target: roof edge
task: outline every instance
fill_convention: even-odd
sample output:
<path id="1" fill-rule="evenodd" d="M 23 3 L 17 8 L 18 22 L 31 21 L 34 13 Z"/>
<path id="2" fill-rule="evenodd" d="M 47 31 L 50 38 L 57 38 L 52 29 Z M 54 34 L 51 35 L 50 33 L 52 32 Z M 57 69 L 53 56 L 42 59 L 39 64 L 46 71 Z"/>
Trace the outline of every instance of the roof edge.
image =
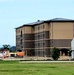
<path id="1" fill-rule="evenodd" d="M 46 20 L 41 20 L 43 21 L 38 20 L 37 22 L 33 22 L 31 23 L 25 24 L 14 29 L 16 29 L 21 28 L 25 26 L 33 26 L 38 25 L 43 23 L 56 22 L 74 22 L 74 20 L 70 19 L 62 18 L 52 18 L 54 19 Z"/>

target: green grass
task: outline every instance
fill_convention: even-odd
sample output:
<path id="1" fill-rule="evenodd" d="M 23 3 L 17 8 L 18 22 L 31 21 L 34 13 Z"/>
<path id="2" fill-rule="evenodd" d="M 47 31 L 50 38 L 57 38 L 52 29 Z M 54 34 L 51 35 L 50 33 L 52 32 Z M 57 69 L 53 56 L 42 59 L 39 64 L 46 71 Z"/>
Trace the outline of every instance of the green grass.
<path id="1" fill-rule="evenodd" d="M 68 63 L 19 63 L 19 61 L 0 61 L 0 75 L 74 75 L 74 63 L 70 63 L 72 62 Z"/>

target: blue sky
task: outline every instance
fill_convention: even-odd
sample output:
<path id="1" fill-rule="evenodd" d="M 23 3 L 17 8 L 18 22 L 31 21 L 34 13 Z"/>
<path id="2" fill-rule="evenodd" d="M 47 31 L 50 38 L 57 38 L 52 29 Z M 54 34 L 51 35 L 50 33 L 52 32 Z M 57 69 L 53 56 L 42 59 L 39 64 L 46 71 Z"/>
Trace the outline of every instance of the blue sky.
<path id="1" fill-rule="evenodd" d="M 15 45 L 16 45 L 15 42 L 16 44 L 15 35 L 15 28 L 24 24 L 32 22 L 39 20 L 46 20 L 54 18 L 63 18 L 74 19 L 74 0 L 0 0 L 0 45 L 6 44 Z"/>

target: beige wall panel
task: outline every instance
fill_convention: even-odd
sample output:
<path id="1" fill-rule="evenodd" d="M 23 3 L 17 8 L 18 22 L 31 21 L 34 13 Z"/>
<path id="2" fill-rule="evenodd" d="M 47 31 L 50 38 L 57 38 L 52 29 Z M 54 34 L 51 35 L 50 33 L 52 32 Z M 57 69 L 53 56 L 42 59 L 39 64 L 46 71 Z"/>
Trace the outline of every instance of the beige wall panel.
<path id="1" fill-rule="evenodd" d="M 24 32 L 25 34 L 32 33 L 32 27 L 26 26 L 24 28 Z"/>
<path id="2" fill-rule="evenodd" d="M 52 39 L 53 37 L 53 36 L 52 33 L 53 35 L 52 31 L 53 27 L 51 22 L 49 28 L 49 38 Z"/>
<path id="3" fill-rule="evenodd" d="M 49 31 L 49 27 L 48 23 L 42 23 L 44 24 L 37 25 L 33 28 L 35 28 L 35 33 L 37 33 L 45 31 Z"/>
<path id="4" fill-rule="evenodd" d="M 33 28 L 35 28 L 35 33 L 42 32 L 43 30 L 43 24 L 39 24 L 41 25 L 37 25 Z"/>
<path id="5" fill-rule="evenodd" d="M 38 25 L 36 25 L 35 27 L 34 25 L 35 33 L 38 33 Z"/>
<path id="6" fill-rule="evenodd" d="M 26 33 L 25 32 L 25 27 L 22 27 L 22 34 Z"/>
<path id="7" fill-rule="evenodd" d="M 51 35 L 50 39 L 53 39 L 51 38 L 56 39 L 72 39 L 73 37 L 73 23 L 65 22 L 55 22 L 57 23 L 53 22 L 55 23 L 51 23 L 51 30 L 50 31 Z"/>
<path id="8" fill-rule="evenodd" d="M 72 39 L 73 37 L 72 31 L 64 30 L 58 31 L 60 30 L 56 31 L 53 31 L 53 39 Z"/>
<path id="9" fill-rule="evenodd" d="M 60 22 L 62 23 L 53 23 L 53 29 L 56 30 L 73 30 L 73 23 L 66 23 L 62 22 L 64 23 Z"/>
<path id="10" fill-rule="evenodd" d="M 48 23 L 44 23 L 44 31 L 49 31 L 49 24 Z"/>
<path id="11" fill-rule="evenodd" d="M 16 29 L 16 35 L 21 35 L 21 30 L 22 32 L 22 34 L 29 34 L 27 33 L 31 34 L 29 33 L 34 33 L 34 28 L 30 26 L 26 26 L 18 29 Z"/>
<path id="12" fill-rule="evenodd" d="M 39 32 L 43 32 L 44 28 L 43 27 L 44 24 L 40 24 L 39 27 L 38 33 Z"/>
<path id="13" fill-rule="evenodd" d="M 34 27 L 31 27 L 31 32 L 34 33 L 35 33 L 35 31 Z"/>
<path id="14" fill-rule="evenodd" d="M 16 30 L 16 35 L 20 35 L 21 33 L 21 28 L 17 29 Z"/>

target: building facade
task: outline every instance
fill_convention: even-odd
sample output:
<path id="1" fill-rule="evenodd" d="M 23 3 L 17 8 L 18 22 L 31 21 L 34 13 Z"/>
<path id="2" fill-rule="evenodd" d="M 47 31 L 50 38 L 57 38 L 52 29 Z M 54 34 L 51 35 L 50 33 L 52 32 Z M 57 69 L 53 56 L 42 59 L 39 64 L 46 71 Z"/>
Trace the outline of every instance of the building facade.
<path id="1" fill-rule="evenodd" d="M 69 48 L 70 50 L 71 48 L 71 40 L 73 39 L 74 35 L 74 20 L 67 19 L 61 18 L 54 18 L 54 19 L 43 21 L 39 21 L 39 20 L 36 22 L 31 23 L 22 25 L 22 26 L 16 28 L 16 48 L 17 50 L 21 50 L 24 51 L 26 56 L 50 56 L 52 51 L 52 47 L 53 48 L 55 47 L 60 49 L 60 55 L 68 55 Z"/>

